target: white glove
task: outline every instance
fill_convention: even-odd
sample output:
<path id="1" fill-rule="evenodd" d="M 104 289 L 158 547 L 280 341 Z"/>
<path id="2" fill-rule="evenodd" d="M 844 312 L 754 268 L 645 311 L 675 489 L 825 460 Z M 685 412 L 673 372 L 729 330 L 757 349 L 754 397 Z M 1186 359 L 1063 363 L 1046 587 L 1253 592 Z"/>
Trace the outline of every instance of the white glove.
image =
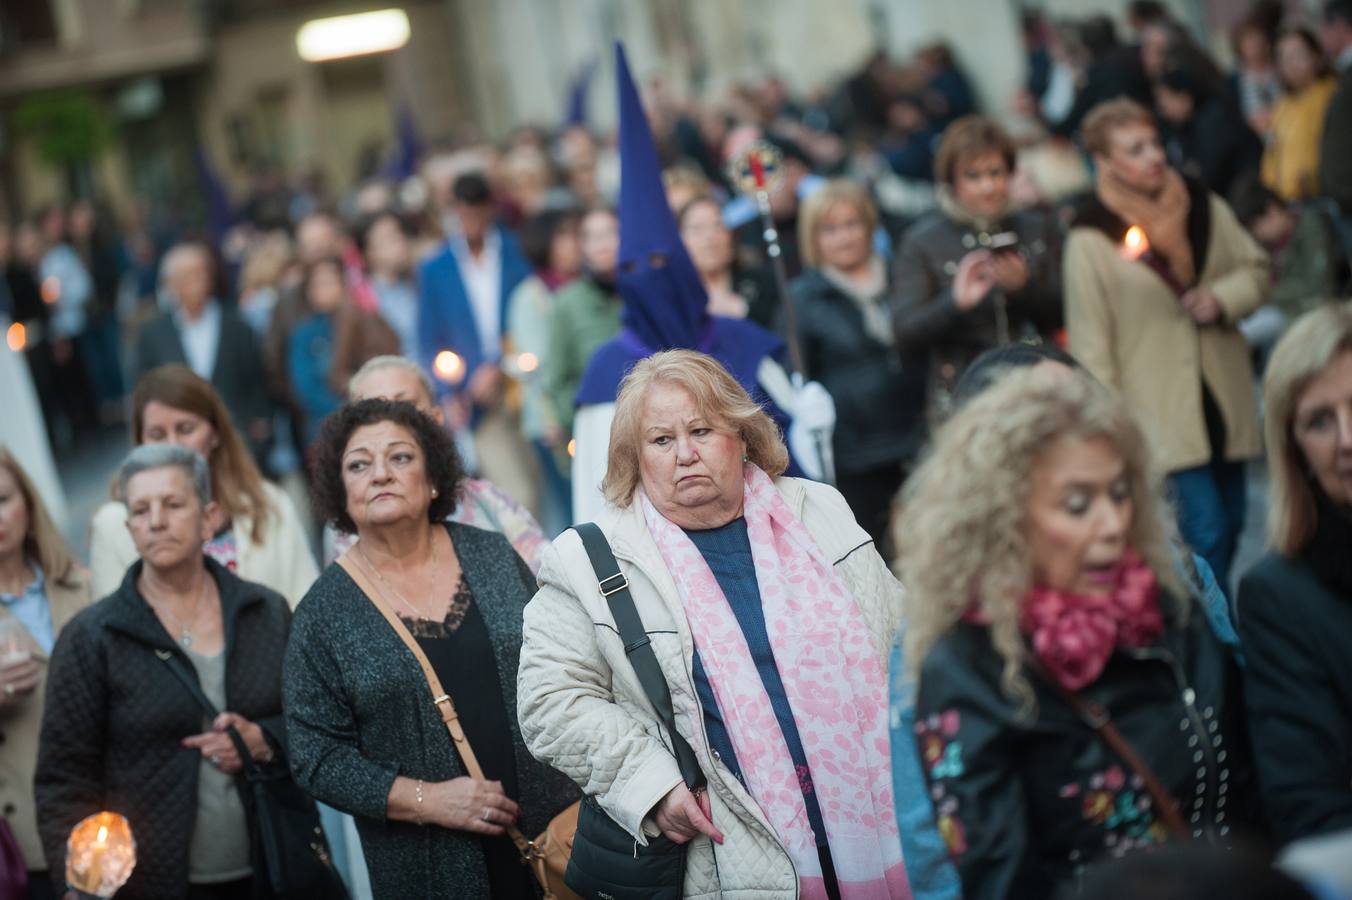
<path id="1" fill-rule="evenodd" d="M 796 385 L 791 410 L 785 410 L 792 415 L 787 437 L 789 450 L 806 475 L 813 480 L 830 482 L 834 480 L 834 466 L 832 450 L 832 438 L 836 415 L 833 398 L 817 381 Z"/>

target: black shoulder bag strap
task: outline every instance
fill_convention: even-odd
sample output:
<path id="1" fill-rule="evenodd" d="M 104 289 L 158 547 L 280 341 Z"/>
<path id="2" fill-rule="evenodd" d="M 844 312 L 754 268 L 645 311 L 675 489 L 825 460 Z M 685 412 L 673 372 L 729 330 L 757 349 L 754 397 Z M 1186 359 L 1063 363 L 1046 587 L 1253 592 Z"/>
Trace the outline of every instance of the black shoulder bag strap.
<path id="1" fill-rule="evenodd" d="M 188 671 L 184 660 L 172 651 L 156 649 L 155 654 L 196 701 L 210 721 L 214 721 L 220 713 L 202 690 L 196 677 Z M 252 781 L 264 778 L 261 769 L 252 756 L 243 738 L 232 725 L 226 732 L 240 757 L 247 778 Z"/>
<path id="2" fill-rule="evenodd" d="M 295 783 L 284 764 L 265 768 L 254 759 L 238 730 L 232 726 L 225 730 L 241 759 L 247 786 L 235 783 L 247 805 L 252 798 L 250 837 L 255 877 L 255 897 L 276 900 L 299 897 L 321 897 L 347 900 L 349 894 L 332 864 L 329 848 L 313 798 Z M 171 650 L 155 649 L 155 654 L 196 701 L 206 715 L 213 721 L 219 713 L 205 693 L 183 657 Z"/>
<path id="3" fill-rule="evenodd" d="M 633 600 L 627 580 L 622 573 L 606 538 L 598 526 L 592 522 L 572 526 L 582 540 L 598 582 L 600 592 L 607 601 L 629 661 L 645 692 L 670 736 L 674 755 L 686 786 L 693 790 L 704 785 L 706 780 L 694 751 L 676 729 L 669 688 Z"/>

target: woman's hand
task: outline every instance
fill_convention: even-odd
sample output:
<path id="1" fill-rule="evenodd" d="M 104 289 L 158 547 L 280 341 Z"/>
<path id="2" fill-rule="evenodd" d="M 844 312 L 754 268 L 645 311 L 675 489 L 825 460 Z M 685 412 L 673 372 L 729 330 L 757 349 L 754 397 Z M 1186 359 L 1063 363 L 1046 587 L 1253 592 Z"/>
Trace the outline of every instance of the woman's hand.
<path id="1" fill-rule="evenodd" d="M 1005 293 L 1012 293 L 1022 290 L 1027 284 L 1029 276 L 1028 266 L 1022 255 L 1017 252 L 1000 252 L 992 254 L 991 263 L 996 282 Z"/>
<path id="2" fill-rule="evenodd" d="M 961 311 L 969 311 L 981 303 L 997 283 L 996 271 L 992 263 L 992 253 L 987 250 L 975 250 L 966 254 L 959 263 L 952 287 L 954 302 Z"/>
<path id="3" fill-rule="evenodd" d="M 479 365 L 471 376 L 468 388 L 469 395 L 480 408 L 492 408 L 496 406 L 501 398 L 504 385 L 502 370 L 496 363 L 486 362 Z"/>
<path id="4" fill-rule="evenodd" d="M 481 780 L 468 777 L 459 777 L 446 782 L 424 785 L 425 821 L 447 828 L 498 837 L 506 833 L 505 826 L 516 823 L 520 811 L 518 805 L 506 795 L 500 782 Z"/>
<path id="5" fill-rule="evenodd" d="M 653 814 L 654 822 L 664 835 L 675 843 L 683 844 L 703 833 L 721 846 L 725 838 L 712 822 L 710 804 L 705 790 L 701 788 L 696 796 L 683 784 L 678 784 L 658 804 Z"/>
<path id="6" fill-rule="evenodd" d="M 561 426 L 552 422 L 545 425 L 542 431 L 541 440 L 544 445 L 552 449 L 564 445 L 567 439 L 567 434 Z"/>
<path id="7" fill-rule="evenodd" d="M 210 731 L 183 739 L 182 746 L 199 750 L 202 756 L 223 773 L 233 775 L 242 770 L 243 764 L 233 742 L 227 733 L 227 729 L 233 726 L 243 739 L 252 759 L 268 762 L 273 754 L 261 728 L 256 724 L 233 712 L 223 712 L 214 720 Z"/>
<path id="8" fill-rule="evenodd" d="M 0 668 L 0 710 L 9 709 L 22 702 L 34 691 L 41 677 L 41 668 L 39 663 L 30 658 L 5 665 Z"/>
<path id="9" fill-rule="evenodd" d="M 1182 295 L 1181 301 L 1184 308 L 1197 324 L 1204 325 L 1215 323 L 1221 316 L 1222 309 L 1216 295 L 1208 288 L 1204 286 L 1199 286 L 1189 290 Z"/>

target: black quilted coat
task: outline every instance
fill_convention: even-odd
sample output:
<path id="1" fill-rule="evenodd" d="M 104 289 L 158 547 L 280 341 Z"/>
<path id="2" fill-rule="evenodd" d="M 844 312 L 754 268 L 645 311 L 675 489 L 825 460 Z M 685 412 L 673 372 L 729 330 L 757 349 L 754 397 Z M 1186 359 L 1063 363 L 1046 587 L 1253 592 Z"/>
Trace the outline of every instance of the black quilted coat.
<path id="1" fill-rule="evenodd" d="M 137 843 L 137 865 L 119 900 L 178 900 L 188 888 L 188 849 L 193 830 L 200 752 L 179 746 L 182 738 L 202 732 L 205 718 L 199 706 L 154 651 L 181 652 L 135 587 L 143 563 L 138 560 L 129 570 L 118 590 L 76 616 L 64 629 L 52 653 L 35 783 L 37 815 L 46 858 L 60 895 L 63 891 L 65 841 L 72 827 L 83 818 L 106 808 L 127 816 Z M 282 661 L 290 627 L 290 611 L 280 595 L 257 584 L 242 581 L 209 558 L 207 568 L 218 585 L 225 628 L 227 708 L 260 725 L 276 750 L 285 751 L 281 688 Z"/>

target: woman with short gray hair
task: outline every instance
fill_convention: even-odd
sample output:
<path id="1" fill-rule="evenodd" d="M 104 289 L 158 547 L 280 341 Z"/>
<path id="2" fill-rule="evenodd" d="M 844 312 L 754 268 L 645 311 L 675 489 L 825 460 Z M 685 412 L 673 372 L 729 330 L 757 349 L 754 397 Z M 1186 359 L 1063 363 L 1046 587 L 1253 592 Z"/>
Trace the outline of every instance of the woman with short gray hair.
<path id="1" fill-rule="evenodd" d="M 244 764 L 226 729 L 235 728 L 253 759 L 265 766 L 286 767 L 281 695 L 282 658 L 291 625 L 288 605 L 275 591 L 241 580 L 203 552 L 215 510 L 206 461 L 187 448 L 164 444 L 137 446 L 124 461 L 117 478 L 127 509 L 126 525 L 140 554 L 117 591 L 77 615 L 63 630 L 52 652 L 35 785 L 39 830 L 58 894 L 64 892 L 66 836 L 78 821 L 105 808 L 126 814 L 137 838 L 139 859 L 125 893 L 138 898 L 242 900 L 253 897 L 253 871 L 244 797 L 237 788 Z M 210 720 L 180 677 L 193 677 L 219 714 Z"/>

